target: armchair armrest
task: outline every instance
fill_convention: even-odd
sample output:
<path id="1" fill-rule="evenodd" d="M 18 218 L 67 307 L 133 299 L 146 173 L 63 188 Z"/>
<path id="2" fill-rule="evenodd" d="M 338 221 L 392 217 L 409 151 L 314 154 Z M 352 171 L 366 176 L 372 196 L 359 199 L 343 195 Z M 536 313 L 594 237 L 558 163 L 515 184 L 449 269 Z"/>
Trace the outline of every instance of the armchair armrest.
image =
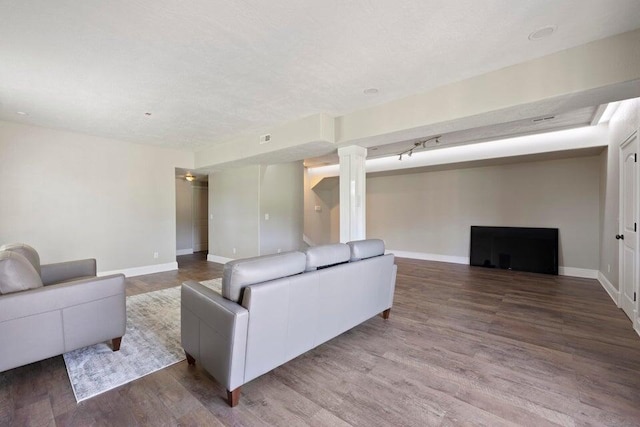
<path id="1" fill-rule="evenodd" d="M 235 389 L 244 383 L 244 376 L 247 334 L 249 315 L 248 310 L 236 303 L 227 299 L 198 283 L 193 281 L 184 282 L 181 289 L 181 338 L 183 347 L 187 353 L 199 361 L 210 374 L 230 391 Z"/>
<path id="2" fill-rule="evenodd" d="M 0 322 L 9 320 L 57 310 L 61 310 L 95 301 L 106 299 L 115 296 L 121 296 L 123 307 L 125 302 L 125 277 L 121 274 L 82 279 L 5 295 L 0 298 Z"/>
<path id="3" fill-rule="evenodd" d="M 92 276 L 96 276 L 96 259 L 85 259 L 65 262 L 41 265 L 41 275 L 42 281 L 45 286 L 70 280 L 77 278 Z"/>

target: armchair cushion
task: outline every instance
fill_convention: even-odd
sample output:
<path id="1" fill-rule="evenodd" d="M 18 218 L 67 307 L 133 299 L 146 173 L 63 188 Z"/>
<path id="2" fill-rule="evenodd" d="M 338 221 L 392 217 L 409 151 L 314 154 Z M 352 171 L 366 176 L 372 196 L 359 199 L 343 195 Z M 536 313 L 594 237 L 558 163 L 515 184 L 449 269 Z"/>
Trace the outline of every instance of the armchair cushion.
<path id="1" fill-rule="evenodd" d="M 29 261 L 24 256 L 17 252 L 6 250 L 0 252 L 0 294 L 5 294 L 43 287 L 41 279 L 38 273 Z"/>
<path id="2" fill-rule="evenodd" d="M 40 260 L 38 252 L 32 247 L 28 245 L 21 243 L 16 243 L 12 244 L 7 244 L 0 246 L 0 251 L 10 251 L 21 254 L 23 256 L 29 261 L 39 275 L 41 274 L 40 267 Z"/>

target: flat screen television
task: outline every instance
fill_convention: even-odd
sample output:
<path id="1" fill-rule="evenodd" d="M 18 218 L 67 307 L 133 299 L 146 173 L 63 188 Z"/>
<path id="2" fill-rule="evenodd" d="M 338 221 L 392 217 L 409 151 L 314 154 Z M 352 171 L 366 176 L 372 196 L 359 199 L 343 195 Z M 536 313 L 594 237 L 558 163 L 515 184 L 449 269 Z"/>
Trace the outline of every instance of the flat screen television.
<path id="1" fill-rule="evenodd" d="M 552 228 L 471 226 L 470 261 L 471 266 L 477 266 L 558 275 L 558 228 Z"/>

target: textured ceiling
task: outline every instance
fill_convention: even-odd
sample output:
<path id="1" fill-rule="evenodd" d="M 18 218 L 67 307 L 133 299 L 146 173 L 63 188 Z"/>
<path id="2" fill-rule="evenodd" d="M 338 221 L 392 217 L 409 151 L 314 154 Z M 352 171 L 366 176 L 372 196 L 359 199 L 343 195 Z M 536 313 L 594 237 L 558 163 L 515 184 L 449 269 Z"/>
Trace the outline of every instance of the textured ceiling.
<path id="1" fill-rule="evenodd" d="M 0 1 L 0 119 L 58 128 L 136 142 L 198 150 L 250 131 L 257 131 L 322 111 L 335 116 L 385 102 L 640 27 L 640 2 L 636 0 L 518 0 L 464 0 L 348 1 L 225 1 L 215 0 L 182 2 L 163 0 L 108 1 L 34 0 Z M 527 39 L 530 32 L 548 25 L 558 25 L 554 36 L 533 42 Z M 363 90 L 372 86 L 379 89 L 378 95 L 364 95 Z"/>

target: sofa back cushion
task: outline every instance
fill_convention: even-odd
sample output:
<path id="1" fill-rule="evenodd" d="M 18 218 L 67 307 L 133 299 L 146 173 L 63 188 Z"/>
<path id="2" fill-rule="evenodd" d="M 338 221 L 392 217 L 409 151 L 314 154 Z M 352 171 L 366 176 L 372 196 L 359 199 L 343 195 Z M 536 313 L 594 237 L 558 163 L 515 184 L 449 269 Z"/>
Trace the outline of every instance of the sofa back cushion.
<path id="1" fill-rule="evenodd" d="M 306 266 L 305 271 L 311 271 L 337 264 L 348 262 L 350 258 L 350 248 L 345 244 L 339 243 L 337 244 L 333 244 L 309 247 L 305 250 L 306 260 Z"/>
<path id="2" fill-rule="evenodd" d="M 368 239 L 364 240 L 352 241 L 347 243 L 350 249 L 350 261 L 355 261 L 369 258 L 382 255 L 385 253 L 385 245 L 383 240 L 379 239 Z"/>
<path id="3" fill-rule="evenodd" d="M 31 264 L 39 275 L 41 272 L 39 255 L 36 250 L 32 247 L 28 245 L 21 243 L 15 243 L 13 244 L 7 244 L 0 246 L 0 251 L 11 251 L 20 254 L 26 258 Z"/>
<path id="4" fill-rule="evenodd" d="M 241 303 L 243 289 L 247 286 L 280 278 L 290 276 L 304 272 L 305 268 L 306 258 L 304 254 L 300 252 L 286 252 L 283 253 L 243 259 L 235 260 L 225 264 L 223 272 L 222 289 L 222 296 L 230 300 Z"/>
<path id="5" fill-rule="evenodd" d="M 27 290 L 42 287 L 43 285 L 39 274 L 27 259 L 27 258 L 16 252 L 6 250 L 0 252 L 0 294 L 5 294 Z"/>

